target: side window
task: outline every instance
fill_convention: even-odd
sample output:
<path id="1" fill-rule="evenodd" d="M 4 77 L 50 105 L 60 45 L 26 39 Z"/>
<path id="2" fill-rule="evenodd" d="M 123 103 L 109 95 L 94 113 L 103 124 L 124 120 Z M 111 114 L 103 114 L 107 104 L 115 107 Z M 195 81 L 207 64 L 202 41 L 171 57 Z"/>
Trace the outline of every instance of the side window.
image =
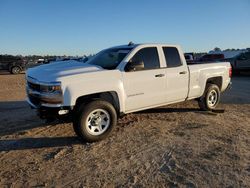
<path id="1" fill-rule="evenodd" d="M 137 64 L 139 63 L 144 64 L 144 68 L 138 69 L 133 69 L 133 71 L 142 70 L 156 69 L 160 68 L 160 64 L 159 59 L 158 52 L 156 47 L 148 47 L 140 50 L 132 57 L 127 65 L 126 65 L 125 69 L 126 71 L 130 71 L 131 67 L 133 67 L 133 64 Z"/>
<path id="2" fill-rule="evenodd" d="M 163 49 L 167 65 L 168 68 L 181 66 L 182 64 L 179 53 L 177 49 L 178 48 L 172 47 L 163 47 Z"/>

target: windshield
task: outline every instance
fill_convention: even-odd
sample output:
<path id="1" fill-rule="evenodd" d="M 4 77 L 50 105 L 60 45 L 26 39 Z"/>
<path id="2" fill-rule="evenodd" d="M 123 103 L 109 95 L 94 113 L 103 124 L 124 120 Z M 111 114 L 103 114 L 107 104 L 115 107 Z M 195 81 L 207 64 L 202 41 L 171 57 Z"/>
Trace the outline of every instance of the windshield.
<path id="1" fill-rule="evenodd" d="M 115 69 L 119 64 L 132 49 L 133 48 L 114 48 L 110 49 L 107 49 L 100 52 L 89 60 L 86 63 L 94 65 L 100 66 L 105 69 Z"/>

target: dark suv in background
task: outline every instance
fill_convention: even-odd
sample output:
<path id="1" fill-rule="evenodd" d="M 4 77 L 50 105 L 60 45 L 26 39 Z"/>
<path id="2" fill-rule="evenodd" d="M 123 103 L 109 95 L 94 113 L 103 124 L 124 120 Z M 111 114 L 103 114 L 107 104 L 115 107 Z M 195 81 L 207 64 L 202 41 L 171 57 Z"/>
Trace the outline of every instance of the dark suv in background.
<path id="1" fill-rule="evenodd" d="M 27 62 L 27 61 L 20 57 L 13 56 L 9 55 L 0 55 L 0 70 L 7 70 L 13 74 L 19 74 L 21 71 L 25 70 Z"/>
<path id="2" fill-rule="evenodd" d="M 225 61 L 229 61 L 230 62 L 234 72 L 249 71 L 250 71 L 250 51 L 246 52 L 245 52 L 238 55 L 232 58 L 225 59 Z"/>

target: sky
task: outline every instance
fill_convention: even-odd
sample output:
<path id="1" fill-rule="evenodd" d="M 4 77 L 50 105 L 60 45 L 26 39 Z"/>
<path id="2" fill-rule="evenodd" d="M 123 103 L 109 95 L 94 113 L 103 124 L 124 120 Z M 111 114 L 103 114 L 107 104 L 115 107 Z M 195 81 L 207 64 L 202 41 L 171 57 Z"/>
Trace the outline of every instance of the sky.
<path id="1" fill-rule="evenodd" d="M 223 49 L 230 48 L 243 48 L 250 47 L 250 0 L 151 0 L 128 0 L 124 1 L 120 0 L 0 0 L 0 54 L 43 55 L 81 55 L 95 53 L 105 48 L 117 45 L 128 44 L 130 40 L 136 43 L 157 43 L 176 44 L 181 45 L 185 52 L 201 52 L 208 51 L 216 47 Z"/>

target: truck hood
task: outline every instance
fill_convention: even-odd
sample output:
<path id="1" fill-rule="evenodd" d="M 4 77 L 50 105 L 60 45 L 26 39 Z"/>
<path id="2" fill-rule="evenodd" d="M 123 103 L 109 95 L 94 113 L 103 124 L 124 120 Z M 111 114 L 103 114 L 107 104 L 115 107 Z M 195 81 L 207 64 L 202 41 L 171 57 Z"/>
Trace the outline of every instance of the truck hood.
<path id="1" fill-rule="evenodd" d="M 51 63 L 52 64 L 41 65 L 33 68 L 29 68 L 26 74 L 26 75 L 35 79 L 39 81 L 48 82 L 58 81 L 62 77 L 90 72 L 94 72 L 104 70 L 104 69 L 98 66 L 94 65 L 87 64 L 82 62 L 80 62 L 73 60 L 70 60 L 66 61 L 62 61 Z"/>

